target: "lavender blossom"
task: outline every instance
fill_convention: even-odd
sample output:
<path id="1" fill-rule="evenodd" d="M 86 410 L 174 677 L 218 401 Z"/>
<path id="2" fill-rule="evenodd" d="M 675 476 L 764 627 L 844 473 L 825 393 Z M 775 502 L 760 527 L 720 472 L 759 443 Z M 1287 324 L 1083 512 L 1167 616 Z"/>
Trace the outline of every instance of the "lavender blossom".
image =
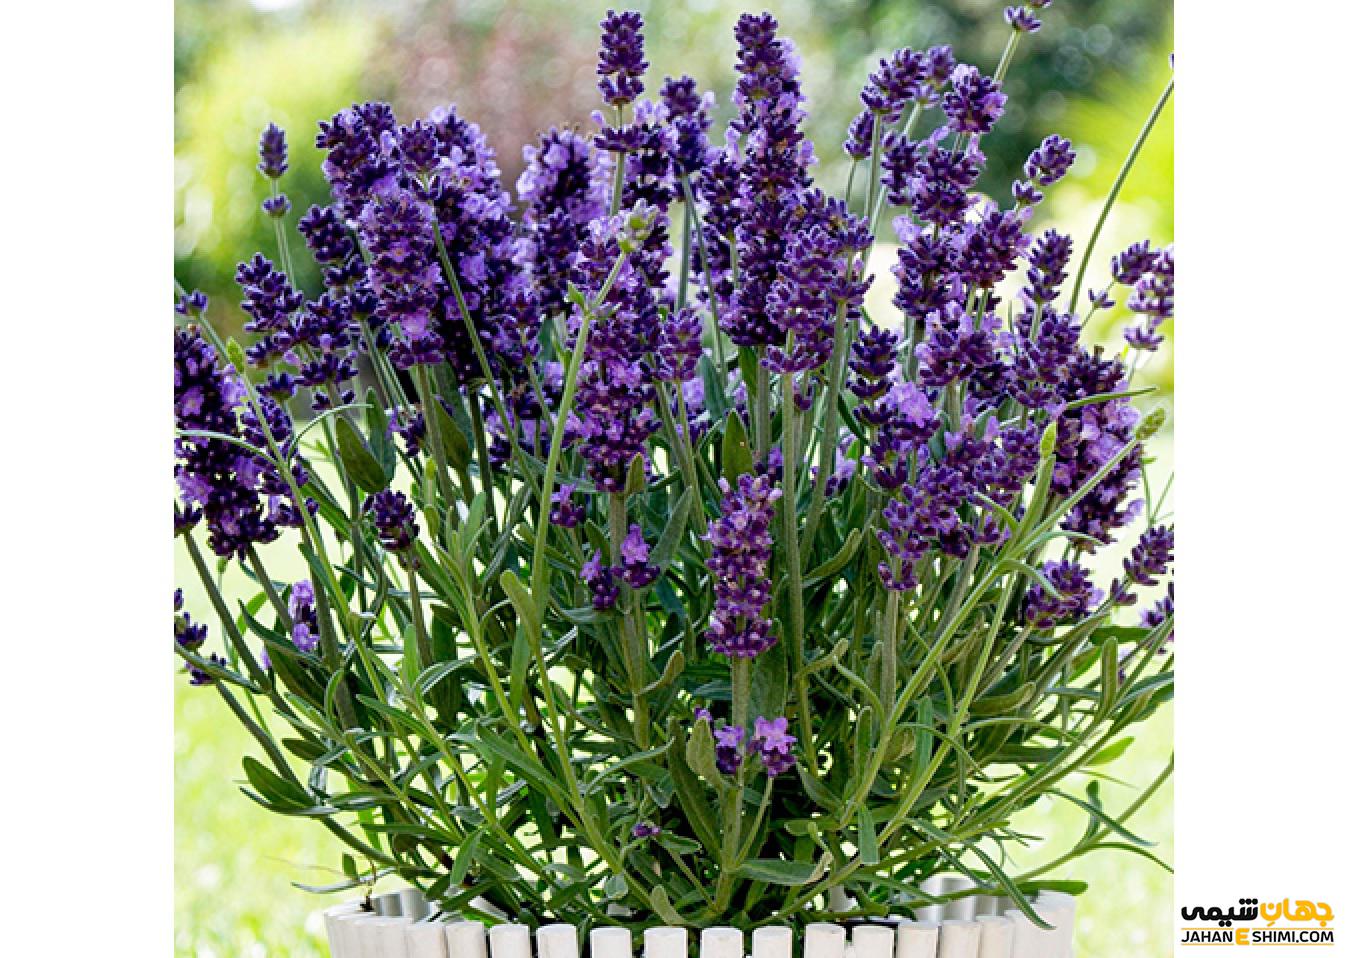
<path id="1" fill-rule="evenodd" d="M 740 770 L 744 756 L 743 743 L 745 739 L 745 731 L 741 727 L 728 725 L 714 730 L 716 764 L 721 774 L 734 775 Z"/>
<path id="2" fill-rule="evenodd" d="M 871 157 L 874 123 L 874 113 L 866 109 L 858 114 L 849 126 L 843 147 L 847 155 L 854 160 L 862 160 Z"/>
<path id="3" fill-rule="evenodd" d="M 660 571 L 659 567 L 650 563 L 650 550 L 639 525 L 633 524 L 620 545 L 620 555 L 622 575 L 625 581 L 634 589 L 641 589 L 651 584 L 657 577 Z"/>
<path id="4" fill-rule="evenodd" d="M 788 733 L 788 720 L 782 716 L 771 720 L 761 717 L 755 719 L 753 735 L 747 745 L 748 752 L 759 756 L 769 777 L 773 778 L 792 768 L 797 762 L 792 750 L 796 744 L 796 737 Z"/>
<path id="5" fill-rule="evenodd" d="M 1041 22 L 1030 6 L 1007 6 L 1004 11 L 1004 20 L 1018 32 L 1029 33 L 1037 32 L 1041 26 Z"/>
<path id="6" fill-rule="evenodd" d="M 620 590 L 615 581 L 614 569 L 604 563 L 601 551 L 597 550 L 592 557 L 584 563 L 581 569 L 581 579 L 591 591 L 593 608 L 601 611 L 613 607 L 620 595 Z"/>
<path id="7" fill-rule="evenodd" d="M 288 487 L 270 462 L 224 439 L 181 435 L 175 442 L 175 476 L 184 510 L 200 512 L 209 529 L 208 544 L 216 555 L 243 557 L 252 544 L 277 540 L 280 525 L 296 525 L 299 519 L 290 502 L 284 500 Z M 245 393 L 235 370 L 219 366 L 216 351 L 193 326 L 175 332 L 175 426 L 183 432 L 209 432 L 238 437 L 261 446 L 265 441 L 252 414 L 239 408 Z M 274 404 L 266 407 L 273 416 L 272 435 L 284 442 L 292 435 L 283 409 Z M 301 461 L 296 461 L 297 477 L 306 482 Z"/>
<path id="8" fill-rule="evenodd" d="M 706 637 L 716 652 L 731 657 L 752 658 L 771 646 L 775 640 L 771 622 L 764 612 L 771 595 L 771 585 L 767 571 L 773 547 L 770 525 L 774 517 L 775 502 L 783 494 L 768 477 L 743 475 L 738 478 L 735 490 L 724 478 L 718 481 L 723 494 L 720 517 L 711 521 L 706 538 L 712 547 L 712 554 L 705 564 L 713 574 L 715 602 Z"/>
<path id="9" fill-rule="evenodd" d="M 928 65 L 925 58 L 911 49 L 904 48 L 896 51 L 888 58 L 879 60 L 879 67 L 870 77 L 861 94 L 861 99 L 868 111 L 883 118 L 882 123 L 896 123 L 908 105 L 922 96 L 922 86 L 926 83 Z"/>
<path id="10" fill-rule="evenodd" d="M 660 97 L 667 119 L 675 131 L 675 145 L 672 152 L 675 164 L 681 173 L 692 174 L 702 170 L 708 161 L 711 148 L 707 135 L 712 123 L 711 113 L 714 105 L 714 95 L 710 92 L 700 94 L 695 80 L 687 75 L 676 79 L 666 78 L 660 90 Z"/>
<path id="11" fill-rule="evenodd" d="M 175 642 L 180 647 L 190 651 L 196 651 L 205 643 L 207 635 L 207 625 L 193 622 L 188 612 L 183 610 L 183 590 L 176 587 L 174 594 L 174 610 L 175 614 L 174 627 Z"/>
<path id="12" fill-rule="evenodd" d="M 1073 561 L 1047 561 L 1041 570 L 1056 592 L 1056 597 L 1036 585 L 1027 590 L 1023 602 L 1025 621 L 1036 628 L 1046 629 L 1075 620 L 1091 612 L 1101 599 L 1102 593 L 1092 585 L 1088 571 Z"/>
<path id="13" fill-rule="evenodd" d="M 635 11 L 617 12 L 610 9 L 600 24 L 602 35 L 597 69 L 599 90 L 606 103 L 616 107 L 625 107 L 643 93 L 642 77 L 649 65 L 644 57 L 643 20 L 641 14 Z"/>
<path id="14" fill-rule="evenodd" d="M 1007 95 L 1001 92 L 999 84 L 992 78 L 984 76 L 974 66 L 959 64 L 951 75 L 952 90 L 941 98 L 940 106 L 949 121 L 949 128 L 955 132 L 967 134 L 984 134 L 989 132 L 1004 111 Z"/>
<path id="15" fill-rule="evenodd" d="M 552 509 L 549 515 L 551 522 L 563 528 L 574 528 L 585 519 L 586 511 L 585 505 L 575 502 L 576 483 L 567 482 L 560 486 L 552 493 Z"/>
<path id="16" fill-rule="evenodd" d="M 414 507 L 402 492 L 390 490 L 383 490 L 366 498 L 362 510 L 369 515 L 383 547 L 390 552 L 404 553 L 411 549 L 420 532 Z"/>
<path id="17" fill-rule="evenodd" d="M 310 653 L 316 650 L 320 641 L 315 594 L 311 581 L 306 578 L 293 584 L 290 592 L 288 605 L 289 615 L 293 622 L 291 637 L 296 648 L 303 653 Z"/>
<path id="18" fill-rule="evenodd" d="M 536 145 L 524 147 L 525 168 L 517 184 L 527 234 L 517 249 L 517 260 L 529 270 L 535 294 L 542 309 L 559 312 L 565 308 L 571 260 L 581 245 L 590 222 L 605 213 L 608 201 L 606 171 L 588 139 L 568 130 L 554 128 L 542 135 Z"/>
<path id="19" fill-rule="evenodd" d="M 288 169 L 286 137 L 284 131 L 271 122 L 262 133 L 259 144 L 259 160 L 258 169 L 267 178 L 277 180 Z"/>
<path id="20" fill-rule="evenodd" d="M 1130 554 L 1123 563 L 1126 576 L 1133 582 L 1145 586 L 1153 586 L 1159 577 L 1165 574 L 1171 564 L 1174 540 L 1172 531 L 1164 526 L 1156 526 L 1149 529 L 1142 534 Z"/>

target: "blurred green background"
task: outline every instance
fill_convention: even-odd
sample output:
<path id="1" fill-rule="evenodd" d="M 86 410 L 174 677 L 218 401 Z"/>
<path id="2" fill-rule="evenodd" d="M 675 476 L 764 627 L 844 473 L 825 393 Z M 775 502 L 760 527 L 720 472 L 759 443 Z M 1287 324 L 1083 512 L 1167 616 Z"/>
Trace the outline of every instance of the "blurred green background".
<path id="1" fill-rule="evenodd" d="M 547 126 L 572 122 L 586 128 L 597 102 L 593 70 L 598 21 L 610 3 L 546 0 L 177 0 L 175 36 L 175 271 L 183 285 L 210 293 L 214 320 L 230 327 L 240 322 L 233 276 L 237 261 L 273 246 L 272 229 L 258 207 L 268 188 L 254 169 L 258 131 L 272 119 L 289 132 L 292 165 L 283 182 L 297 212 L 328 199 L 312 140 L 317 121 L 359 99 L 388 99 L 403 121 L 450 101 L 488 133 L 511 191 L 521 168 L 521 147 Z M 176 953 L 189 956 L 325 955 L 320 912 L 333 903 L 292 886 L 334 882 L 338 856 L 331 836 L 314 823 L 273 817 L 236 791 L 241 756 L 255 747 L 210 690 L 190 688 L 176 675 Z M 1007 80 L 1008 113 L 988 142 L 988 189 L 1001 194 L 1031 148 L 1052 131 L 1072 138 L 1081 156 L 1072 174 L 1041 206 L 1039 229 L 1050 219 L 1074 235 L 1080 253 L 1110 184 L 1169 75 L 1170 3 L 1165 0 L 1069 0 L 1045 10 L 1043 30 L 1025 39 Z M 732 82 L 732 24 L 742 10 L 770 9 L 801 51 L 820 181 L 839 190 L 846 176 L 841 143 L 865 75 L 881 56 L 898 47 L 952 43 L 961 59 L 991 70 L 1007 37 L 999 0 L 689 0 L 615 0 L 646 14 L 651 88 L 666 74 L 689 73 L 717 93 L 723 125 Z M 1171 877 L 1144 859 L 1105 852 L 1071 864 L 1053 877 L 1086 879 L 1102 894 L 1085 896 L 1079 907 L 1077 953 L 1113 958 L 1165 953 L 1172 929 Z M 1168 108 L 1147 144 L 1096 249 L 1087 286 L 1103 278 L 1112 253 L 1145 236 L 1158 246 L 1172 241 L 1172 116 Z M 1171 715 L 1164 709 L 1110 773 L 1128 782 L 1147 782 L 1159 772 L 1171 746 Z M 1069 846 L 1085 825 L 1075 808 L 1032 808 L 1019 828 L 1050 837 L 1020 864 L 1037 864 Z M 1166 788 L 1131 823 L 1170 860 L 1171 793 Z M 1168 343 L 1139 375 L 1164 387 L 1152 403 L 1169 408 L 1173 352 Z M 195 619 L 212 622 L 210 611 L 183 556 L 176 553 L 177 575 Z M 879 279 L 870 302 L 891 298 L 890 253 L 885 245 L 871 261 Z M 1118 349 L 1120 309 L 1088 332 Z M 287 574 L 287 545 L 267 552 L 271 568 Z M 1133 794 L 1107 782 L 1106 801 L 1118 809 Z M 1158 441 L 1158 473 L 1169 474 L 1170 441 Z"/>

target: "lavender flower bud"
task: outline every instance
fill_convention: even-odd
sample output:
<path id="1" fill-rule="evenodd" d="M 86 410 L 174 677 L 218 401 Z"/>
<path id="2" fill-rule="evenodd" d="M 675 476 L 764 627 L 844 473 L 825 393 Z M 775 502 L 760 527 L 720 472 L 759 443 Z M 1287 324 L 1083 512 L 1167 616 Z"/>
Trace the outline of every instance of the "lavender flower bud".
<path id="1" fill-rule="evenodd" d="M 383 490 L 366 498 L 362 511 L 370 516 L 381 543 L 389 552 L 403 553 L 410 550 L 419 534 L 419 528 L 414 507 L 402 492 L 390 490 Z"/>
<path id="2" fill-rule="evenodd" d="M 949 121 L 949 128 L 955 132 L 983 134 L 989 133 L 1004 111 L 1007 96 L 993 78 L 983 76 L 976 67 L 960 64 L 951 75 L 952 90 L 941 98 L 940 106 Z"/>
<path id="3" fill-rule="evenodd" d="M 739 476 L 735 490 L 725 479 L 718 481 L 723 494 L 720 517 L 711 521 L 706 537 L 712 547 L 712 554 L 705 564 L 712 571 L 715 600 L 707 637 L 714 650 L 730 657 L 753 658 L 775 642 L 770 620 L 764 616 L 764 610 L 770 599 L 771 587 L 767 570 L 774 546 L 770 526 L 774 517 L 774 504 L 782 494 L 767 476 L 748 475 Z"/>
<path id="4" fill-rule="evenodd" d="M 796 761 L 792 751 L 797 741 L 795 737 L 788 733 L 788 720 L 782 716 L 771 720 L 760 717 L 755 718 L 754 732 L 747 746 L 748 752 L 759 756 L 769 777 L 773 778 L 793 767 Z"/>
<path id="5" fill-rule="evenodd" d="M 258 170 L 269 179 L 279 179 L 288 168 L 286 139 L 284 131 L 271 122 L 262 133 L 259 144 L 259 157 Z"/>
<path id="6" fill-rule="evenodd" d="M 618 107 L 626 106 L 643 93 L 642 77 L 649 65 L 644 58 L 643 20 L 641 14 L 635 11 L 617 12 L 610 9 L 600 24 L 602 34 L 597 69 L 599 90 L 606 103 Z"/>
<path id="7" fill-rule="evenodd" d="M 743 744 L 745 737 L 744 728 L 728 725 L 714 731 L 716 764 L 721 774 L 734 775 L 739 771 L 743 761 Z"/>
<path id="8" fill-rule="evenodd" d="M 1041 26 L 1041 21 L 1028 6 L 1009 6 L 1005 8 L 1004 15 L 1006 22 L 1018 32 L 1031 33 L 1037 32 Z"/>
<path id="9" fill-rule="evenodd" d="M 183 594 L 182 589 L 176 588 L 174 594 L 174 609 L 175 613 L 174 628 L 175 642 L 181 647 L 190 651 L 195 651 L 203 645 L 207 636 L 207 625 L 194 623 L 187 611 L 183 611 Z"/>
<path id="10" fill-rule="evenodd" d="M 1126 575 L 1132 582 L 1145 586 L 1152 586 L 1160 576 L 1165 574 L 1173 558 L 1174 537 L 1172 531 L 1164 526 L 1156 526 L 1144 532 L 1123 564 Z"/>

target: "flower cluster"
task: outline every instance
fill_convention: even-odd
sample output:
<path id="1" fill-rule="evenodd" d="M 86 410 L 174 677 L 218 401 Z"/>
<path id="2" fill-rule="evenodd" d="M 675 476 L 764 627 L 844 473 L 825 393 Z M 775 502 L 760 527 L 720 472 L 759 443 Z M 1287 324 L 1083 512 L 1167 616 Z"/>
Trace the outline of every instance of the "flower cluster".
<path id="1" fill-rule="evenodd" d="M 281 526 L 298 526 L 301 517 L 291 503 L 288 482 L 268 459 L 230 440 L 236 438 L 264 452 L 268 443 L 252 410 L 240 408 L 246 393 L 233 369 L 219 364 L 217 352 L 194 326 L 175 331 L 175 424 L 177 429 L 175 477 L 182 497 L 176 523 L 183 532 L 202 517 L 209 529 L 208 544 L 219 557 L 243 557 L 253 544 L 277 540 Z M 260 405 L 269 419 L 270 437 L 278 446 L 286 445 L 292 434 L 291 422 L 281 406 L 264 396 Z M 300 486 L 307 484 L 306 464 L 296 456 L 291 461 L 294 482 Z"/>
<path id="2" fill-rule="evenodd" d="M 714 606 L 706 637 L 715 652 L 731 657 L 752 658 L 769 648 L 776 641 L 771 622 L 764 612 L 772 594 L 767 569 L 772 549 L 771 525 L 777 500 L 783 495 L 768 477 L 745 474 L 738 477 L 735 488 L 724 479 L 719 481 L 723 496 L 720 517 L 710 523 L 706 538 L 712 547 L 712 554 L 706 563 L 713 576 Z"/>

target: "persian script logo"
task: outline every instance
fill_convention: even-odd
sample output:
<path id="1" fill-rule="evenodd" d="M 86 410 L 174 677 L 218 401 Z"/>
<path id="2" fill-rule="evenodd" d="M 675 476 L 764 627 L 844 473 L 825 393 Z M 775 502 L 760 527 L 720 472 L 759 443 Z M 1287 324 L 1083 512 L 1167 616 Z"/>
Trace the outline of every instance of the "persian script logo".
<path id="1" fill-rule="evenodd" d="M 1335 945 L 1335 930 L 1328 925 L 1334 921 L 1332 907 L 1325 902 L 1284 899 L 1278 902 L 1262 902 L 1256 898 L 1240 898 L 1236 907 L 1227 908 L 1198 906 L 1181 908 L 1181 918 L 1189 924 L 1181 928 L 1180 945 Z"/>

